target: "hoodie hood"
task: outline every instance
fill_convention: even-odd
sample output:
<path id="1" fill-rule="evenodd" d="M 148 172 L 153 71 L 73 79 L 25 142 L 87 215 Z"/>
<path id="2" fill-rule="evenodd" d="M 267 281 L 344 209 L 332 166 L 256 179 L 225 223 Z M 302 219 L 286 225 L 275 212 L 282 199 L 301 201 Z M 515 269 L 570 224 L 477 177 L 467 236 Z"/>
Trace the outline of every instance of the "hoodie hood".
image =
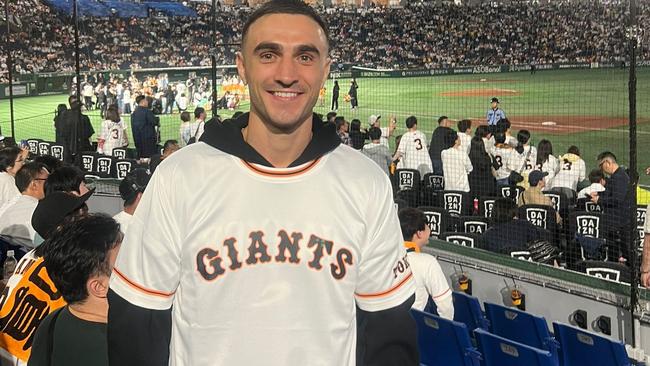
<path id="1" fill-rule="evenodd" d="M 213 119 L 205 124 L 205 131 L 199 140 L 219 150 L 238 157 L 247 162 L 266 166 L 273 167 L 268 161 L 243 139 L 242 130 L 248 125 L 249 117 L 249 113 L 244 113 L 236 119 L 227 119 L 222 122 Z M 313 135 L 311 140 L 303 152 L 289 167 L 297 166 L 321 157 L 335 149 L 342 142 L 336 133 L 334 124 L 329 123 L 324 124 L 316 114 L 313 114 L 312 123 L 312 131 Z"/>
<path id="2" fill-rule="evenodd" d="M 572 153 L 568 153 L 559 157 L 559 160 L 562 161 L 566 160 L 572 163 L 574 163 L 581 159 L 580 156 L 576 155 Z"/>

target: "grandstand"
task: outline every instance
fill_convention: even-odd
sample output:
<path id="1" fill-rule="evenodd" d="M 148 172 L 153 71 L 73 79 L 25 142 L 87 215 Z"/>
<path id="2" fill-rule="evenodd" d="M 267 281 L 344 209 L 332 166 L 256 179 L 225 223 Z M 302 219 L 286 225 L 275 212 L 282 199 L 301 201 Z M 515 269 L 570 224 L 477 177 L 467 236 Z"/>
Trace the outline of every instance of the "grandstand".
<path id="1" fill-rule="evenodd" d="M 355 134 L 369 147 L 369 131 L 377 117 L 392 160 L 403 154 L 388 167 L 396 206 L 418 208 L 425 214 L 431 238 L 422 252 L 435 256 L 453 292 L 454 320 L 439 317 L 431 300 L 424 311 L 411 310 L 417 323 L 420 360 L 425 365 L 641 365 L 650 360 L 650 293 L 642 285 L 644 243 L 648 245 L 646 210 L 650 202 L 650 35 L 650 3 L 646 0 L 617 1 L 451 2 L 372 2 L 340 3 L 324 0 L 312 4 L 329 26 L 332 65 L 314 111 L 325 121 L 333 110 L 344 119 L 336 124 L 343 142 L 355 140 L 347 126 L 361 125 Z M 115 214 L 122 210 L 119 183 L 135 168 L 149 169 L 149 158 L 136 150 L 131 123 L 138 95 L 145 95 L 158 123 L 157 150 L 167 140 L 178 140 L 183 147 L 190 135 L 198 136 L 193 111 L 203 107 L 214 124 L 250 111 L 251 96 L 235 65 L 245 21 L 258 5 L 218 2 L 215 12 L 208 2 L 77 0 L 27 0 L 9 3 L 0 32 L 8 41 L 0 44 L 0 130 L 6 145 L 17 144 L 27 148 L 31 157 L 50 155 L 78 166 L 96 192 L 88 204 L 91 210 Z M 78 95 L 95 133 L 90 137 L 91 149 L 74 154 L 60 138 L 56 126 L 70 95 Z M 125 124 L 129 142 L 104 155 L 100 135 L 112 104 Z M 455 145 L 435 136 L 458 136 L 462 120 L 472 121 L 466 138 L 477 137 L 465 147 L 472 170 L 460 172 L 468 187 L 453 180 L 464 161 L 445 158 Z M 429 155 L 410 167 L 399 139 L 410 134 L 407 117 L 415 116 Z M 589 176 L 593 170 L 608 175 L 603 190 L 621 189 L 615 206 L 577 193 L 602 181 Z M 605 152 L 611 152 L 629 179 L 623 189 L 607 166 L 613 164 Z M 489 127 L 493 97 L 507 118 Z M 551 260 L 536 255 L 532 242 L 553 253 Z M 13 98 L 9 98 L 9 55 L 13 64 L 11 81 Z M 539 180 L 532 181 L 532 171 L 550 173 Z M 181 122 L 181 112 L 190 112 L 192 122 Z M 79 54 L 75 56 L 75 25 L 78 29 Z M 582 164 L 582 174 L 565 172 Z M 73 3 L 77 3 L 78 24 L 73 18 Z M 507 149 L 509 158 L 498 152 L 496 148 Z"/>

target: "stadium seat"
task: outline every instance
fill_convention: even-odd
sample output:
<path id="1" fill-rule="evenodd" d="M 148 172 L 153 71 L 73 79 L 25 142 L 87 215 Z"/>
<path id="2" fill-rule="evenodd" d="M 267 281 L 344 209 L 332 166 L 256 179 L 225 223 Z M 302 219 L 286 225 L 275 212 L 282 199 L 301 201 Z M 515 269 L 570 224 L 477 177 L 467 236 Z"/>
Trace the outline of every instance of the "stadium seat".
<path id="1" fill-rule="evenodd" d="M 50 155 L 50 153 L 51 143 L 47 141 L 40 141 L 38 145 L 38 155 Z"/>
<path id="2" fill-rule="evenodd" d="M 461 216 L 459 219 L 459 228 L 461 232 L 468 233 L 474 233 L 482 235 L 489 228 L 490 224 L 490 219 L 484 217 L 476 216 Z"/>
<path id="3" fill-rule="evenodd" d="M 31 138 L 26 140 L 27 141 L 27 145 L 31 154 L 36 155 L 40 154 L 39 153 L 39 143 L 43 141 L 44 140 L 33 138 Z"/>
<path id="4" fill-rule="evenodd" d="M 423 179 L 423 183 L 425 188 L 429 188 L 434 191 L 440 191 L 444 190 L 444 176 L 440 175 L 436 175 L 433 173 L 428 173 L 424 175 Z"/>
<path id="5" fill-rule="evenodd" d="M 643 228 L 645 223 L 647 206 L 639 205 L 638 204 L 636 210 L 637 216 L 637 228 Z"/>
<path id="6" fill-rule="evenodd" d="M 454 215 L 458 216 L 467 215 L 471 214 L 472 209 L 472 205 L 469 193 L 461 191 L 442 191 L 437 193 L 437 201 L 436 206 L 444 208 L 450 215 Z"/>
<path id="7" fill-rule="evenodd" d="M 485 313 L 490 325 L 491 333 L 523 344 L 550 352 L 553 356 L 554 360 L 558 361 L 558 352 L 559 344 L 551 334 L 547 326 L 546 320 L 542 317 L 536 316 L 520 310 L 486 302 L 484 304 Z"/>
<path id="8" fill-rule="evenodd" d="M 127 149 L 125 148 L 114 148 L 112 151 L 112 156 L 119 159 L 127 159 Z"/>
<path id="9" fill-rule="evenodd" d="M 580 235 L 579 234 L 575 236 L 575 240 L 579 247 L 582 260 L 608 261 L 608 255 L 607 244 L 606 239 L 602 238 L 596 238 L 588 236 Z"/>
<path id="10" fill-rule="evenodd" d="M 578 270 L 591 276 L 592 276 L 616 282 L 629 284 L 631 281 L 631 271 L 626 265 L 614 262 L 610 262 L 589 260 L 581 261 L 576 264 Z"/>
<path id="11" fill-rule="evenodd" d="M 443 232 L 437 237 L 441 240 L 460 245 L 468 247 L 477 248 L 483 248 L 483 241 L 482 236 L 475 233 L 469 233 L 447 232 Z"/>
<path id="12" fill-rule="evenodd" d="M 460 322 L 466 325 L 471 332 L 475 329 L 480 328 L 485 330 L 489 329 L 488 322 L 481 308 L 479 300 L 475 297 L 473 297 L 462 292 L 454 291 L 452 295 L 454 307 L 454 321 Z"/>
<path id="13" fill-rule="evenodd" d="M 420 356 L 420 365 L 433 366 L 479 366 L 480 354 L 473 346 L 466 325 L 458 322 L 452 321 L 430 314 L 418 310 L 412 309 L 411 312 L 416 322 L 418 338 L 418 345 Z"/>
<path id="14" fill-rule="evenodd" d="M 604 218 L 602 214 L 594 212 L 574 211 L 569 214 L 567 222 L 569 235 L 577 234 L 599 238 L 605 238 L 604 223 Z"/>
<path id="15" fill-rule="evenodd" d="M 631 366 L 632 364 L 629 359 L 623 342 L 613 340 L 591 332 L 568 325 L 555 322 L 553 324 L 555 338 L 560 342 L 560 358 L 562 366 Z"/>
<path id="16" fill-rule="evenodd" d="M 66 153 L 64 145 L 53 143 L 50 147 L 50 155 L 62 161 L 66 158 Z"/>
<path id="17" fill-rule="evenodd" d="M 559 366 L 559 363 L 555 360 L 550 352 L 525 345 L 490 333 L 481 329 L 476 329 L 474 332 L 479 349 L 483 357 L 482 366 Z"/>
<path id="18" fill-rule="evenodd" d="M 117 176 L 115 170 L 115 158 L 108 156 L 97 154 L 95 161 L 96 161 L 94 173 L 95 173 L 102 178 L 116 178 Z"/>
<path id="19" fill-rule="evenodd" d="M 548 206 L 544 205 L 527 204 L 519 207 L 518 212 L 518 216 L 520 219 L 524 219 L 536 226 L 548 230 L 553 233 L 557 232 L 556 210 Z"/>
<path id="20" fill-rule="evenodd" d="M 510 257 L 518 259 L 532 262 L 533 261 L 531 253 L 527 250 L 519 249 L 513 249 L 505 248 L 503 251 L 509 255 Z"/>
<path id="21" fill-rule="evenodd" d="M 478 212 L 480 216 L 488 218 L 491 218 L 492 214 L 492 208 L 496 199 L 501 198 L 499 197 L 490 197 L 484 196 L 486 197 L 479 197 L 479 203 Z"/>
<path id="22" fill-rule="evenodd" d="M 592 212 L 599 213 L 603 213 L 604 211 L 603 207 L 599 204 L 595 203 L 590 200 L 586 198 L 579 198 L 577 201 L 576 206 L 576 210 L 579 211 Z"/>
<path id="23" fill-rule="evenodd" d="M 129 172 L 138 167 L 137 161 L 129 159 L 116 159 L 114 164 L 115 166 L 115 175 L 117 179 L 123 179 Z"/>
<path id="24" fill-rule="evenodd" d="M 417 190 L 406 188 L 395 192 L 395 197 L 396 199 L 400 199 L 407 202 L 407 206 L 410 207 L 414 207 L 418 206 L 419 195 Z"/>
<path id="25" fill-rule="evenodd" d="M 418 208 L 425 214 L 426 218 L 431 230 L 431 237 L 437 238 L 443 232 L 447 231 L 449 225 L 450 217 L 448 213 L 442 208 L 426 206 L 423 206 Z"/>
<path id="26" fill-rule="evenodd" d="M 406 189 L 412 189 L 419 193 L 420 187 L 421 179 L 419 171 L 414 169 L 397 169 L 393 176 L 393 186 L 395 191 L 400 191 Z"/>
<path id="27" fill-rule="evenodd" d="M 78 161 L 77 164 L 83 171 L 88 172 L 93 172 L 95 167 L 96 161 L 96 159 L 98 155 L 96 152 L 81 152 L 78 157 Z"/>
<path id="28" fill-rule="evenodd" d="M 554 209 L 564 218 L 568 216 L 569 208 L 575 206 L 575 192 L 574 192 L 567 188 L 554 188 L 548 191 L 543 191 L 543 194 L 551 199 L 554 205 Z"/>
<path id="29" fill-rule="evenodd" d="M 498 193 L 499 193 L 501 197 L 513 199 L 516 203 L 518 200 L 520 195 L 524 192 L 524 188 L 519 186 L 504 186 L 502 187 L 501 187 Z"/>
<path id="30" fill-rule="evenodd" d="M 409 207 L 407 202 L 405 200 L 397 198 L 395 198 L 394 201 L 396 209 L 398 212 L 403 209 Z"/>

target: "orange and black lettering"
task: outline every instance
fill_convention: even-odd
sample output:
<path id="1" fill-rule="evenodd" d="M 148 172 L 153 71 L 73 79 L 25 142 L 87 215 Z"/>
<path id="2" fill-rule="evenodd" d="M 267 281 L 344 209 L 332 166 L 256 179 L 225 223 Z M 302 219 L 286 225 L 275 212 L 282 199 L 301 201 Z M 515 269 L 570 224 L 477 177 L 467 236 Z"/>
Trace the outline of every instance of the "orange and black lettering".
<path id="1" fill-rule="evenodd" d="M 318 270 L 322 268 L 320 261 L 324 254 L 322 250 L 325 250 L 329 256 L 332 252 L 333 242 L 318 237 L 314 235 L 311 235 L 308 245 L 309 248 L 316 247 L 314 250 L 314 256 L 312 260 L 308 265 L 312 268 Z"/>
<path id="2" fill-rule="evenodd" d="M 278 234 L 280 241 L 278 245 L 278 255 L 274 258 L 278 262 L 286 262 L 287 258 L 285 254 L 288 249 L 290 257 L 288 258 L 290 263 L 297 263 L 301 262 L 298 256 L 299 246 L 299 242 L 303 237 L 302 233 L 298 233 L 294 232 L 291 235 L 291 239 L 285 230 L 281 230 Z"/>
<path id="3" fill-rule="evenodd" d="M 237 241 L 235 238 L 229 238 L 224 241 L 223 245 L 228 248 L 228 256 L 231 262 L 231 264 L 229 267 L 230 270 L 234 270 L 238 269 L 242 267 L 242 263 L 238 260 L 238 252 L 235 246 L 235 245 Z"/>
<path id="4" fill-rule="evenodd" d="M 352 254 L 347 248 L 343 248 L 338 250 L 336 254 L 336 264 L 330 264 L 332 276 L 336 279 L 339 280 L 345 277 L 347 273 L 346 264 L 351 265 L 353 264 Z"/>
<path id="5" fill-rule="evenodd" d="M 201 275 L 205 279 L 209 281 L 213 280 L 217 278 L 225 272 L 225 270 L 222 266 L 222 259 L 219 255 L 219 252 L 209 248 L 203 248 L 197 255 L 196 261 L 197 265 L 197 270 Z M 209 264 L 209 268 L 205 261 L 207 260 Z"/>
<path id="6" fill-rule="evenodd" d="M 262 231 L 255 231 L 250 233 L 249 237 L 251 238 L 251 244 L 248 249 L 249 255 L 248 259 L 246 261 L 247 264 L 257 264 L 257 262 L 265 263 L 270 261 L 272 259 L 268 253 L 268 246 L 263 242 L 263 238 L 264 234 Z"/>

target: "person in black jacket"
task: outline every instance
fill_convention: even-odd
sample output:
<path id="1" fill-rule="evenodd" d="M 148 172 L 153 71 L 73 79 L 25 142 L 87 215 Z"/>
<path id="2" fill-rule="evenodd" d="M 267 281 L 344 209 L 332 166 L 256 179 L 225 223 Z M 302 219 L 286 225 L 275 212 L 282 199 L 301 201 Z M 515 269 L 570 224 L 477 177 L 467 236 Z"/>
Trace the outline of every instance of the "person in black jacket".
<path id="1" fill-rule="evenodd" d="M 69 153 L 64 155 L 66 162 L 75 161 L 76 157 L 82 152 L 92 150 L 92 146 L 90 142 L 90 138 L 95 132 L 88 116 L 81 113 L 81 105 L 76 96 L 69 96 L 70 109 L 66 111 L 61 118 L 60 127 L 61 132 L 59 136 L 62 140 L 64 147 Z"/>
<path id="2" fill-rule="evenodd" d="M 493 163 L 488 153 L 486 152 L 483 140 L 479 137 L 474 136 L 471 141 L 469 157 L 472 164 L 473 168 L 469 175 L 470 193 L 472 197 L 491 196 L 495 196 L 496 182 L 493 173 Z"/>
<path id="3" fill-rule="evenodd" d="M 350 124 L 350 128 L 349 137 L 352 147 L 357 150 L 361 150 L 364 146 L 365 142 L 368 138 L 368 133 L 361 130 L 361 122 L 357 119 L 353 119 Z"/>
<path id="4" fill-rule="evenodd" d="M 350 96 L 351 109 L 354 110 L 358 109 L 358 97 L 357 93 L 358 85 L 355 79 L 353 78 L 351 82 L 351 83 L 348 95 Z"/>
<path id="5" fill-rule="evenodd" d="M 452 122 L 448 118 L 447 116 L 441 116 L 438 120 L 439 126 L 434 130 L 429 147 L 429 153 L 432 161 L 433 173 L 437 175 L 443 175 L 443 168 L 441 156 L 441 152 L 453 146 L 448 144 L 448 142 L 453 131 L 450 127 Z"/>
<path id="6" fill-rule="evenodd" d="M 337 111 L 339 107 L 338 102 L 340 87 L 338 83 L 338 81 L 334 81 L 333 92 L 332 97 L 331 110 L 333 111 Z"/>
<path id="7" fill-rule="evenodd" d="M 67 106 L 64 104 L 59 104 L 55 113 L 55 116 L 53 120 L 54 124 L 55 132 L 55 143 L 62 144 L 64 140 L 63 137 L 63 129 L 62 127 L 63 123 L 63 119 L 67 110 Z"/>
<path id="8" fill-rule="evenodd" d="M 136 99 L 137 106 L 131 116 L 131 124 L 132 132 L 138 156 L 138 158 L 148 158 L 156 153 L 157 137 L 156 128 L 157 124 L 155 115 L 153 113 L 149 108 L 149 103 L 147 98 L 143 95 L 139 95 Z"/>
<path id="9" fill-rule="evenodd" d="M 537 240 L 542 239 L 543 236 L 538 228 L 526 220 L 517 218 L 518 207 L 514 201 L 508 198 L 500 198 L 494 201 L 492 212 L 492 218 L 493 226 L 488 229 L 483 236 L 485 244 L 484 249 L 494 252 L 509 255 L 513 251 L 526 251 L 528 243 Z"/>

